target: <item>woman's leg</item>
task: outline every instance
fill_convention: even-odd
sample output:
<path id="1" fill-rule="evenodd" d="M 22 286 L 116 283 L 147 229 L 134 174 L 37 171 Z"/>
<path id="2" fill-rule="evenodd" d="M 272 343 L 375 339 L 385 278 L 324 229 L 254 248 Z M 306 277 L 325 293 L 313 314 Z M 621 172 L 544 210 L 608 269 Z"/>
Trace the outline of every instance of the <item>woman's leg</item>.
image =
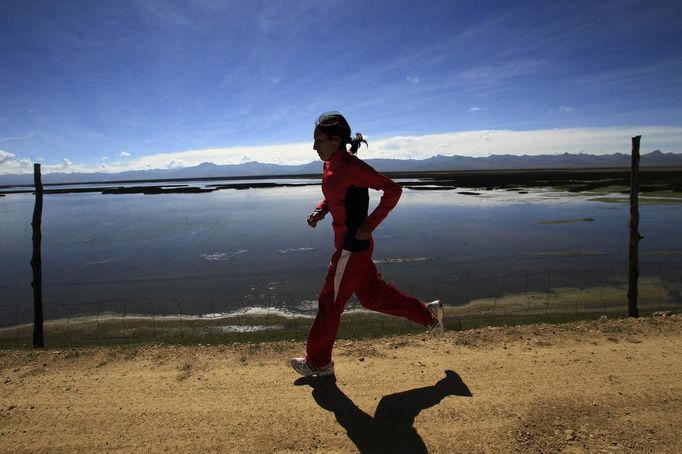
<path id="1" fill-rule="evenodd" d="M 323 367 L 330 363 L 332 356 L 332 349 L 339 329 L 340 317 L 350 296 L 355 293 L 363 306 L 376 311 L 392 315 L 401 316 L 426 326 L 433 322 L 433 315 L 424 303 L 413 297 L 404 293 L 382 280 L 372 260 L 372 248 L 366 251 L 352 252 L 345 250 L 337 250 L 333 256 L 318 300 L 318 313 L 309 333 L 306 348 L 306 360 L 315 367 Z"/>
<path id="2" fill-rule="evenodd" d="M 332 257 L 324 283 L 318 301 L 318 313 L 309 333 L 306 348 L 306 360 L 315 367 L 325 367 L 331 360 L 332 351 L 340 323 L 340 318 L 350 294 L 343 299 L 338 293 L 340 285 L 351 255 L 350 251 L 337 250 Z"/>
<path id="3" fill-rule="evenodd" d="M 354 252 L 342 250 L 336 252 L 333 257 L 319 299 L 318 313 L 309 334 L 306 349 L 306 360 L 316 367 L 324 367 L 331 361 L 333 345 L 336 338 L 340 322 L 340 317 L 348 300 L 353 293 L 358 293 L 357 289 L 363 287 L 362 283 L 367 280 L 368 273 L 376 278 L 376 269 L 371 261 L 372 249 L 364 251 Z M 424 306 L 426 313 L 425 323 L 429 323 L 431 319 L 429 310 Z M 416 300 L 417 304 L 421 304 Z"/>
<path id="4" fill-rule="evenodd" d="M 392 315 L 404 317 L 417 323 L 429 326 L 433 321 L 433 315 L 426 305 L 426 304 L 394 287 L 381 279 L 381 275 L 372 261 L 370 256 L 365 266 L 365 271 L 358 283 L 355 292 L 362 305 L 367 308 L 376 311 Z"/>

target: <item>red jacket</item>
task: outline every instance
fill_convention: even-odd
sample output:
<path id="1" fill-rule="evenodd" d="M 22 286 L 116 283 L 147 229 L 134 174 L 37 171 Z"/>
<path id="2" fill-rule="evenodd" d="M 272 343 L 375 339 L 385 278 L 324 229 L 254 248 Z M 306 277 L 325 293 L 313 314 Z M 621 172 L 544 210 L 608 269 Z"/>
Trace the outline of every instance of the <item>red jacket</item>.
<path id="1" fill-rule="evenodd" d="M 387 177 L 378 173 L 370 166 L 352 154 L 341 151 L 334 154 L 329 161 L 325 161 L 322 182 L 322 191 L 325 199 L 319 203 L 317 207 L 324 214 L 331 212 L 335 237 L 335 248 L 355 251 L 367 250 L 370 246 L 370 241 L 362 241 L 355 239 L 355 234 L 358 228 L 364 223 L 372 232 L 395 206 L 400 198 L 402 190 L 400 186 Z M 368 188 L 384 191 L 379 203 L 372 213 L 368 216 L 369 195 Z"/>

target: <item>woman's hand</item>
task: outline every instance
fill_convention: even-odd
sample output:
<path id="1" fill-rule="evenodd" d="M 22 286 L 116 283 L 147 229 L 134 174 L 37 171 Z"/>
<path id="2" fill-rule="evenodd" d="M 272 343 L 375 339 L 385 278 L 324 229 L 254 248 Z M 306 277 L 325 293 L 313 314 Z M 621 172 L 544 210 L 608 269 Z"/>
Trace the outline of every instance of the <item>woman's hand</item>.
<path id="1" fill-rule="evenodd" d="M 307 222 L 311 227 L 315 228 L 317 224 L 318 221 L 322 220 L 325 216 L 325 215 L 320 209 L 316 209 L 307 217 Z"/>
<path id="2" fill-rule="evenodd" d="M 371 230 L 363 223 L 357 230 L 355 236 L 357 240 L 365 241 L 371 239 Z"/>

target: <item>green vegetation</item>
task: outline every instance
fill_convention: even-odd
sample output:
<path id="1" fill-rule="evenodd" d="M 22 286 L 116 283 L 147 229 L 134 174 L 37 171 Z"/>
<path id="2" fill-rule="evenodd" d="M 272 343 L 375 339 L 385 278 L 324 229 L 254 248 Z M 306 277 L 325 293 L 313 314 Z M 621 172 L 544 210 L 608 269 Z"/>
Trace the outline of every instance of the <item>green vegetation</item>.
<path id="1" fill-rule="evenodd" d="M 45 322 L 45 340 L 48 348 L 88 347 L 106 345 L 177 344 L 181 345 L 204 344 L 251 343 L 278 341 L 305 341 L 312 321 L 310 317 L 287 317 L 282 315 L 265 314 L 261 315 L 238 315 L 220 318 L 115 316 L 73 318 L 69 320 L 54 320 Z M 473 300 L 463 306 L 446 306 L 446 326 L 448 330 L 463 330 L 491 326 L 517 325 L 535 323 L 562 323 L 580 320 L 596 319 L 603 315 L 613 318 L 627 317 L 627 290 L 625 285 L 584 288 L 554 288 L 549 292 L 500 295 L 496 297 Z M 365 311 L 349 311 L 343 314 L 339 339 L 373 338 L 394 335 L 425 333 L 425 328 L 403 319 Z M 640 282 L 639 305 L 640 315 L 647 315 L 663 310 L 679 311 L 680 305 L 679 296 L 681 289 L 650 278 L 642 278 Z M 32 324 L 0 329 L 0 348 L 31 348 Z"/>

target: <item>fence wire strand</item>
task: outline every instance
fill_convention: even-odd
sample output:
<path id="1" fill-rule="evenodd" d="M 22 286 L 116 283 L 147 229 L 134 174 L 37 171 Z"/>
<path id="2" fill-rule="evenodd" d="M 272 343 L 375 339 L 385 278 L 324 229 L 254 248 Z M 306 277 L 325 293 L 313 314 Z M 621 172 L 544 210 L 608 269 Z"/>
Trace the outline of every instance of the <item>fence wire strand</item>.
<path id="1" fill-rule="evenodd" d="M 66 345 L 147 342 L 180 342 L 197 341 L 218 342 L 245 339 L 304 339 L 317 309 L 301 304 L 312 299 L 293 292 L 277 292 L 259 299 L 249 295 L 231 299 L 174 298 L 166 300 L 119 298 L 65 303 L 46 300 L 44 304 L 48 315 L 45 321 L 46 341 Z M 550 270 L 524 273 L 511 273 L 497 276 L 409 283 L 401 287 L 415 295 L 428 294 L 445 301 L 448 329 L 461 329 L 479 324 L 552 320 L 563 318 L 609 314 L 624 315 L 627 308 L 625 266 L 585 269 Z M 661 262 L 642 262 L 648 271 L 640 277 L 640 300 L 644 314 L 667 309 L 680 307 L 682 294 L 681 261 Z M 340 336 L 358 337 L 374 333 L 410 332 L 419 329 L 394 317 L 372 315 L 365 311 L 355 297 L 347 305 Z M 32 303 L 0 304 L 0 347 L 29 345 L 32 329 L 28 316 L 32 314 Z M 559 292 L 566 280 L 583 284 Z M 159 282 L 158 278 L 134 282 Z M 276 276 L 272 272 L 253 276 Z M 92 285 L 88 282 L 68 285 Z"/>

